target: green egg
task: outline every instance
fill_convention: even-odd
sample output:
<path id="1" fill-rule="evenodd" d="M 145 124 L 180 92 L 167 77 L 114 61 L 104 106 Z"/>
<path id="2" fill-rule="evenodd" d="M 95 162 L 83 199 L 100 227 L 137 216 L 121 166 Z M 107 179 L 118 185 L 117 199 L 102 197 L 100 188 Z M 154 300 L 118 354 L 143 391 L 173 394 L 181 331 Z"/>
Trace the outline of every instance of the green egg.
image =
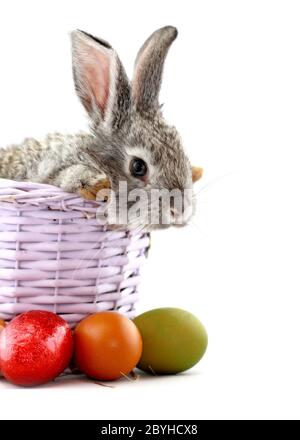
<path id="1" fill-rule="evenodd" d="M 134 319 L 134 322 L 142 335 L 143 345 L 142 355 L 138 367 L 142 370 L 154 374 L 175 374 L 187 370 L 197 364 L 203 356 L 206 350 L 208 341 L 206 330 L 199 320 L 191 313 L 181 309 L 175 308 L 160 308 L 145 312 Z"/>

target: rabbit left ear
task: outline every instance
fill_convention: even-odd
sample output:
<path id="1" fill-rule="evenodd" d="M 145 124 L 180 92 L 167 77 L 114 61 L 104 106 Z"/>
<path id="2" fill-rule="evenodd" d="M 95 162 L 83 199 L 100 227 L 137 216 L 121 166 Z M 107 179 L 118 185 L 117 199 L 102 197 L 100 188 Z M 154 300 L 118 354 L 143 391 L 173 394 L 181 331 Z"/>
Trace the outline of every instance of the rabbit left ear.
<path id="1" fill-rule="evenodd" d="M 203 173 L 203 169 L 199 167 L 192 167 L 192 180 L 194 184 L 197 181 L 202 177 Z"/>
<path id="2" fill-rule="evenodd" d="M 132 97 L 135 107 L 140 111 L 148 111 L 152 109 L 158 109 L 159 105 L 158 98 L 161 84 L 164 62 L 171 44 L 177 38 L 177 28 L 170 26 L 166 26 L 156 31 L 149 37 L 141 48 L 136 58 L 134 75 L 132 83 Z"/>
<path id="3" fill-rule="evenodd" d="M 130 88 L 125 71 L 115 51 L 108 43 L 82 31 L 76 31 L 72 33 L 73 69 L 75 88 L 80 99 L 92 120 L 95 122 L 101 122 L 110 127 L 119 126 L 122 121 L 126 117 L 130 104 Z"/>

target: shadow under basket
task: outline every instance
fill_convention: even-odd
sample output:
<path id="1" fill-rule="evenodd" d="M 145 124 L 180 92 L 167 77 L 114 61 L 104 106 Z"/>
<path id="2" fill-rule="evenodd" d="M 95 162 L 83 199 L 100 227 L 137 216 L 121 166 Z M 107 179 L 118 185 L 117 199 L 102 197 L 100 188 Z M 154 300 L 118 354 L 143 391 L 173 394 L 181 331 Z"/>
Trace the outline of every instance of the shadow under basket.
<path id="1" fill-rule="evenodd" d="M 47 310 L 58 314 L 73 327 L 87 315 L 104 310 L 115 310 L 131 318 L 135 316 L 135 304 L 138 298 L 137 290 L 140 280 L 140 268 L 149 248 L 149 234 L 132 231 L 109 231 L 106 226 L 100 225 L 96 218 L 98 203 L 86 201 L 77 195 L 66 193 L 56 186 L 26 182 L 17 182 L 0 178 L 0 319 L 9 320 L 20 313 L 30 310 Z"/>

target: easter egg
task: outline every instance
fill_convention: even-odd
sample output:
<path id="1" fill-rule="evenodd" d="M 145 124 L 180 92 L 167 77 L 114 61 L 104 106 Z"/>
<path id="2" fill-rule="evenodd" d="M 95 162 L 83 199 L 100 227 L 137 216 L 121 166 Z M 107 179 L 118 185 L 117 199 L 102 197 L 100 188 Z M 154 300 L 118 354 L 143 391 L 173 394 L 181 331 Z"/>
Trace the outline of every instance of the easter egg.
<path id="1" fill-rule="evenodd" d="M 45 311 L 31 311 L 22 314 L 12 320 L 2 331 L 0 335 L 0 369 L 5 378 L 16 385 L 27 386 L 39 385 L 51 381 L 61 373 L 68 365 L 72 355 L 73 347 L 73 343 L 71 331 L 67 323 L 61 318 L 53 313 Z"/>
<path id="2" fill-rule="evenodd" d="M 6 325 L 5 321 L 4 320 L 0 320 L 0 334 L 1 332 L 4 328 Z M 2 373 L 0 369 L 0 376 L 2 376 Z"/>
<path id="3" fill-rule="evenodd" d="M 189 312 L 176 308 L 160 308 L 145 312 L 134 319 L 134 322 L 138 328 L 142 336 L 143 342 L 143 349 L 141 358 L 137 367 L 144 371 L 154 374 L 175 374 L 187 370 L 197 364 L 203 356 L 206 350 L 208 341 L 206 330 L 197 317 Z"/>
<path id="4" fill-rule="evenodd" d="M 88 376 L 98 380 L 114 380 L 131 372 L 138 362 L 141 356 L 142 350 L 142 339 L 139 331 L 134 323 L 126 317 L 116 312 L 99 312 L 84 319 L 78 324 L 74 332 L 75 354 L 75 361 L 78 368 Z"/>

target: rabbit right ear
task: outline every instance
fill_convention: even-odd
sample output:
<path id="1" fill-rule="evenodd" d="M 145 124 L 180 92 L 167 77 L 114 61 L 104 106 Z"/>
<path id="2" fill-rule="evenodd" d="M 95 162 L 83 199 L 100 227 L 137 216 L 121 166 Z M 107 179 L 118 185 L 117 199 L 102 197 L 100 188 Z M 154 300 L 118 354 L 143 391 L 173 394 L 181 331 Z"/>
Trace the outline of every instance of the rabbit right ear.
<path id="1" fill-rule="evenodd" d="M 73 31 L 72 36 L 73 72 L 76 92 L 88 113 L 95 123 L 103 123 L 106 128 L 111 129 L 119 127 L 126 117 L 130 106 L 130 86 L 124 69 L 116 53 L 108 43 L 82 31 Z"/>
<path id="2" fill-rule="evenodd" d="M 132 85 L 132 94 L 133 102 L 138 110 L 146 112 L 153 109 L 157 110 L 159 106 L 158 97 L 160 89 L 165 58 L 172 43 L 177 38 L 177 29 L 172 26 L 166 26 L 154 32 L 145 42 L 138 53 L 135 64 L 135 70 Z"/>

